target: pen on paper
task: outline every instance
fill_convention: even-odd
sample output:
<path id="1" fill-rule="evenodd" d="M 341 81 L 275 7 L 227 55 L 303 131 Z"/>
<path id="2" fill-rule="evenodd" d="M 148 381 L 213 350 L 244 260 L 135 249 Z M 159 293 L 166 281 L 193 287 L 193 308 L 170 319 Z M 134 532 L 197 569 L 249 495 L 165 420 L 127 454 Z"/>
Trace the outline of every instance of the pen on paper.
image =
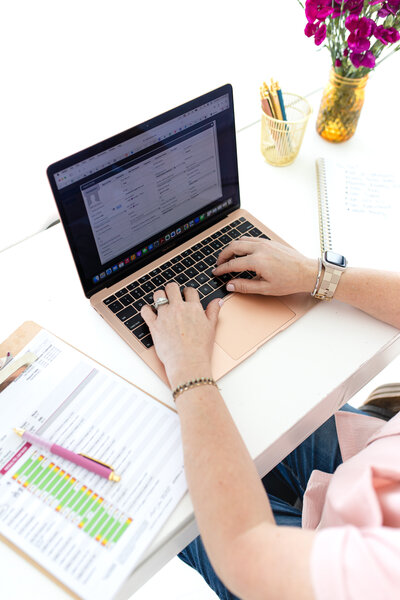
<path id="1" fill-rule="evenodd" d="M 49 441 L 45 440 L 37 435 L 20 428 L 14 428 L 14 432 L 27 442 L 45 449 L 54 454 L 86 469 L 87 470 L 111 481 L 118 482 L 120 481 L 120 476 L 115 473 L 112 467 L 102 462 L 82 454 L 78 454 Z"/>

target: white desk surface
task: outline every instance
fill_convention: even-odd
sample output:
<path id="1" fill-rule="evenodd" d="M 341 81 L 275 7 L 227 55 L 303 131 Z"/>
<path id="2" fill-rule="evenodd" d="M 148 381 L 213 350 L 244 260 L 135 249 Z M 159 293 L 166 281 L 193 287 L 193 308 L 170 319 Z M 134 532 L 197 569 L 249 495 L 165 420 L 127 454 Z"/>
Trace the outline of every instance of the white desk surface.
<path id="1" fill-rule="evenodd" d="M 400 352 L 400 338 L 397 330 L 337 301 L 318 304 L 304 317 L 270 341 L 245 362 L 220 381 L 222 393 L 261 475 L 266 473 Z M 33 320 L 94 358 L 164 401 L 170 402 L 170 391 L 105 323 L 90 306 L 82 291 L 62 228 L 58 225 L 0 253 L 2 292 L 0 299 L 0 338 L 4 339 L 25 320 Z M 314 160 L 320 155 L 362 158 L 369 155 L 379 132 L 370 133 L 367 123 L 373 120 L 366 107 L 365 123 L 361 122 L 356 136 L 346 145 L 339 147 L 323 142 L 314 131 L 315 115 L 311 118 L 299 157 L 293 165 L 280 169 L 266 165 L 259 151 L 259 122 L 238 133 L 238 147 L 242 205 L 304 254 L 317 256 L 319 252 L 317 205 Z M 127 598 L 195 536 L 196 528 L 190 498 L 186 495 L 146 554 L 141 564 L 118 595 L 119 600 Z M 0 573 L 4 595 L 9 600 L 31 594 L 32 588 L 39 590 L 41 599 L 61 600 L 70 596 L 4 545 L 0 543 Z M 319 95 L 312 99 L 315 111 L 318 107 Z"/>

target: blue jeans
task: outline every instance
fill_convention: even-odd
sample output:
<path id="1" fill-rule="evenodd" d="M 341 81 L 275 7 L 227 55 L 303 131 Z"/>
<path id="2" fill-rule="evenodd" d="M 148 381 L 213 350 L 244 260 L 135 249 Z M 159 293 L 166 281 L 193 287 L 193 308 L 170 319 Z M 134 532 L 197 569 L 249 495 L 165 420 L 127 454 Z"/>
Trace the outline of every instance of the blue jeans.
<path id="1" fill-rule="evenodd" d="M 280 525 L 301 527 L 302 514 L 300 506 L 309 479 L 313 470 L 317 469 L 332 474 L 342 462 L 334 417 L 332 416 L 261 480 L 263 484 L 269 499 L 276 523 Z M 184 562 L 198 571 L 221 600 L 238 600 L 235 596 L 228 590 L 216 575 L 207 555 L 199 535 L 178 555 Z M 346 404 L 341 410 L 360 413 L 360 411 Z"/>

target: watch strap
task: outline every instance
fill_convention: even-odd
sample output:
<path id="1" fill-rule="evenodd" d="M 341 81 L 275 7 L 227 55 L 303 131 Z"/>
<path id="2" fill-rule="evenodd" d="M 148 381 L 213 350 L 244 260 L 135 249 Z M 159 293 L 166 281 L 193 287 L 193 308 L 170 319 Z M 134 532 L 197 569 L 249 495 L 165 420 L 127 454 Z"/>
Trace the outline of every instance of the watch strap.
<path id="1" fill-rule="evenodd" d="M 321 283 L 317 292 L 315 293 L 314 297 L 321 300 L 331 300 L 335 292 L 341 276 L 343 272 L 343 269 L 335 269 L 335 267 L 328 267 L 324 263 L 324 272 L 322 278 Z"/>

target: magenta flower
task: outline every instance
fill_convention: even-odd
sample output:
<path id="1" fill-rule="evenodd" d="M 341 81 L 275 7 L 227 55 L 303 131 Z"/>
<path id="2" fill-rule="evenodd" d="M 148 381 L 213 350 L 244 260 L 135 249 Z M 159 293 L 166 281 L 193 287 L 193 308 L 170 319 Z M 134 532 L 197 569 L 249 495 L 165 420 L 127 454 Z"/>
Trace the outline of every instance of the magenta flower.
<path id="1" fill-rule="evenodd" d="M 371 19 L 364 17 L 359 18 L 355 15 L 351 14 L 346 18 L 345 25 L 348 30 L 357 35 L 357 37 L 368 38 L 374 33 L 376 26 L 375 22 Z"/>
<path id="2" fill-rule="evenodd" d="M 315 33 L 318 27 L 318 23 L 314 23 L 307 22 L 304 32 L 307 37 L 312 37 Z"/>
<path id="3" fill-rule="evenodd" d="M 306 0 L 305 8 L 305 12 L 308 22 L 313 23 L 317 20 L 322 21 L 333 12 L 332 1 L 330 0 Z"/>
<path id="4" fill-rule="evenodd" d="M 397 42 L 400 38 L 400 33 L 394 27 L 386 28 L 383 25 L 376 27 L 374 35 L 379 41 L 385 45 Z"/>
<path id="5" fill-rule="evenodd" d="M 351 13 L 359 15 L 362 11 L 364 3 L 364 0 L 346 0 L 344 3 L 344 8 Z"/>
<path id="6" fill-rule="evenodd" d="M 375 57 L 369 49 L 365 54 L 357 53 L 354 52 L 350 54 L 350 59 L 352 63 L 357 69 L 363 67 L 371 69 L 375 67 Z"/>
<path id="7" fill-rule="evenodd" d="M 320 46 L 324 41 L 331 54 L 333 68 L 341 75 L 350 78 L 362 76 L 381 62 L 379 58 L 385 47 L 400 43 L 400 0 L 305 0 L 305 12 L 307 20 L 304 31 L 306 36 L 314 39 L 315 45 Z M 399 46 L 392 50 L 399 50 Z M 389 15 L 390 19 L 385 20 Z"/>
<path id="8" fill-rule="evenodd" d="M 318 28 L 315 33 L 314 42 L 315 40 L 315 45 L 319 45 L 325 40 L 327 28 L 325 23 L 322 23 Z"/>
<path id="9" fill-rule="evenodd" d="M 347 42 L 350 49 L 356 53 L 360 53 L 364 52 L 370 48 L 370 44 L 369 40 L 365 38 L 359 37 L 354 33 L 351 33 L 348 38 Z"/>
<path id="10" fill-rule="evenodd" d="M 400 8 L 400 0 L 387 0 L 387 1 L 383 3 L 382 8 L 378 11 L 377 15 L 380 17 L 384 18 L 390 15 L 396 15 Z"/>
<path id="11" fill-rule="evenodd" d="M 400 0 L 388 0 L 387 3 L 388 10 L 394 15 L 399 11 L 400 7 Z"/>
<path id="12" fill-rule="evenodd" d="M 371 19 L 364 17 L 358 18 L 356 15 L 352 14 L 346 18 L 345 25 L 347 29 L 351 32 L 347 40 L 348 46 L 354 53 L 359 54 L 369 50 L 370 46 L 369 38 L 374 33 L 376 26 L 375 22 Z"/>

